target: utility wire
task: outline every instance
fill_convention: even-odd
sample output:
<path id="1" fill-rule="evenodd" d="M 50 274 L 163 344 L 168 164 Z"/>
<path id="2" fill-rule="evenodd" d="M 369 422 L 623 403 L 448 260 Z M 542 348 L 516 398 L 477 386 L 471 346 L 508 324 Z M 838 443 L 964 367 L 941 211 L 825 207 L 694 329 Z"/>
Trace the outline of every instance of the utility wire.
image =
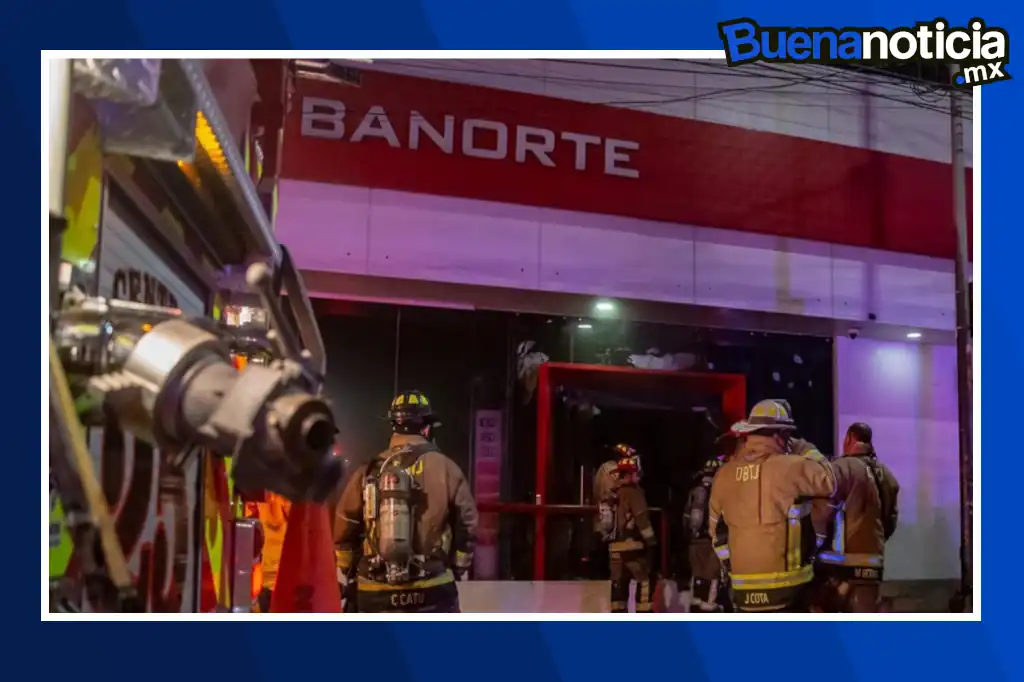
<path id="1" fill-rule="evenodd" d="M 591 104 L 621 106 L 658 106 L 695 100 L 710 99 L 721 96 L 735 103 L 764 104 L 764 100 L 741 100 L 731 95 L 784 90 L 802 85 L 820 85 L 825 89 L 892 102 L 891 106 L 875 105 L 876 109 L 899 109 L 913 107 L 948 116 L 948 108 L 939 105 L 947 95 L 937 94 L 933 103 L 923 96 L 919 88 L 933 84 L 922 81 L 914 82 L 894 76 L 856 77 L 856 71 L 847 71 L 834 67 L 821 66 L 816 76 L 757 64 L 758 74 L 752 68 L 730 67 L 711 61 L 679 62 L 700 64 L 715 70 L 659 67 L 649 65 L 577 60 L 542 60 L 567 65 L 587 65 L 688 75 L 770 80 L 779 81 L 771 85 L 713 89 L 694 93 L 699 87 L 692 85 L 594 79 L 539 73 L 527 73 L 456 67 L 442 64 L 403 61 L 390 62 L 406 68 L 445 73 L 476 74 L 541 82 L 548 81 L 600 89 L 629 94 L 661 96 L 661 99 L 596 101 Z M 787 101 L 785 105 L 802 108 L 837 108 L 835 103 Z M 903 89 L 907 98 L 860 88 L 857 84 Z M 821 96 L 813 92 L 796 92 L 789 96 Z M 689 91 L 687 95 L 672 96 L 671 89 Z M 639 91 L 638 87 L 658 89 L 662 92 Z"/>
<path id="2" fill-rule="evenodd" d="M 800 65 L 798 71 L 767 64 L 760 64 L 750 67 L 730 67 L 718 61 L 705 60 L 695 61 L 680 59 L 679 63 L 698 63 L 716 71 L 716 75 L 738 77 L 781 80 L 792 85 L 815 83 L 834 90 L 895 102 L 897 106 L 887 107 L 895 109 L 911 106 L 948 116 L 948 109 L 923 101 L 908 78 L 891 75 L 872 77 L 868 76 L 854 77 L 856 71 L 821 65 Z M 652 66 L 643 64 L 632 64 L 589 62 L 577 62 L 588 64 L 630 69 L 681 72 L 687 70 Z M 915 96 L 920 101 L 916 101 L 857 87 L 857 84 L 903 89 L 908 95 Z M 810 76 L 805 72 L 815 68 L 817 76 Z M 934 85 L 929 82 L 917 80 L 916 85 Z M 831 104 L 819 104 L 823 107 L 831 107 Z M 707 76 L 707 70 L 699 72 Z M 563 64 L 573 62 L 561 60 Z M 754 73 L 755 69 L 762 73 Z"/>
<path id="3" fill-rule="evenodd" d="M 858 114 L 862 105 L 860 98 L 870 97 L 873 110 L 904 110 L 908 107 L 926 110 L 948 118 L 950 113 L 943 94 L 941 103 L 930 105 L 915 95 L 914 84 L 886 77 L 866 76 L 853 81 L 864 85 L 885 87 L 906 93 L 905 97 L 916 97 L 915 101 L 851 85 L 846 73 L 841 69 L 817 65 L 802 65 L 798 71 L 771 65 L 757 65 L 756 69 L 743 67 L 733 68 L 719 62 L 692 60 L 681 64 L 699 64 L 706 68 L 699 70 L 658 66 L 577 60 L 543 60 L 548 62 L 575 65 L 591 65 L 620 68 L 631 72 L 650 71 L 689 74 L 717 77 L 723 75 L 748 79 L 768 80 L 771 84 L 742 87 L 728 87 L 703 90 L 688 84 L 642 83 L 571 77 L 539 72 L 527 73 L 476 68 L 463 68 L 444 63 L 430 63 L 403 61 L 388 62 L 402 67 L 444 73 L 477 74 L 505 78 L 521 78 L 536 82 L 578 83 L 581 88 L 619 91 L 626 95 L 650 95 L 658 99 L 618 99 L 603 101 L 587 100 L 587 103 L 645 110 L 682 103 L 710 101 L 718 109 L 742 115 L 752 113 L 730 105 L 754 104 L 763 106 L 771 103 L 770 94 L 783 93 L 786 99 L 780 101 L 785 108 L 814 108 Z M 799 102 L 792 99 L 802 97 L 822 97 L 821 89 L 855 99 L 850 106 L 834 102 Z M 912 130 L 915 137 L 936 141 L 946 138 L 916 125 L 893 123 L 892 127 Z M 799 120 L 775 117 L 760 112 L 752 115 L 765 119 L 774 119 L 782 123 L 800 123 Z M 444 114 L 442 110 L 420 107 L 419 113 Z M 763 93 L 766 97 L 742 100 L 741 95 Z M 648 92 L 632 89 L 638 86 L 656 88 L 662 92 Z M 675 137 L 666 137 L 665 142 L 685 144 L 685 140 Z M 799 89 L 808 86 L 821 88 L 817 92 Z M 664 92 L 671 89 L 681 93 L 677 96 Z M 972 120 L 968 113 L 962 120 Z"/>
<path id="4" fill-rule="evenodd" d="M 948 107 L 935 106 L 922 101 L 914 101 L 889 93 L 881 93 L 873 90 L 856 87 L 856 84 L 889 87 L 897 91 L 902 90 L 911 95 L 915 95 L 909 84 L 894 78 L 886 79 L 878 77 L 850 78 L 848 74 L 841 69 L 819 65 L 801 65 L 797 71 L 773 64 L 759 64 L 757 69 L 771 72 L 767 74 L 760 74 L 752 77 L 767 78 L 784 78 L 795 84 L 797 79 L 804 79 L 808 77 L 804 70 L 819 74 L 812 78 L 812 82 L 825 88 L 857 95 L 895 102 L 899 104 L 898 108 L 910 106 L 946 115 L 949 113 Z M 726 72 L 735 68 L 719 63 L 707 63 L 713 68 Z M 771 73 L 781 74 L 773 77 Z"/>
<path id="5" fill-rule="evenodd" d="M 690 101 L 713 100 L 715 108 L 737 114 L 751 114 L 728 104 L 764 104 L 772 102 L 769 98 L 741 99 L 736 94 L 784 92 L 787 98 L 782 100 L 784 108 L 812 108 L 859 113 L 864 95 L 878 99 L 875 92 L 832 82 L 845 76 L 837 70 L 821 70 L 800 74 L 780 68 L 778 77 L 770 73 L 767 78 L 775 83 L 746 87 L 730 87 L 697 91 L 690 85 L 647 85 L 660 88 L 672 87 L 687 94 L 683 96 L 670 96 L 663 93 L 645 93 L 660 97 L 656 99 L 619 99 L 596 101 L 588 99 L 586 103 L 613 105 L 623 109 L 636 108 L 644 110 Z M 851 106 L 829 102 L 802 102 L 791 100 L 795 96 L 821 96 L 821 92 L 806 91 L 785 92 L 793 87 L 815 86 L 856 99 Z M 437 72 L 467 73 L 503 77 L 522 77 L 538 82 L 560 80 L 564 77 L 491 71 L 480 69 L 453 68 L 446 66 L 426 69 Z M 904 110 L 909 106 L 915 106 L 914 102 L 895 98 L 896 104 L 887 106 L 872 99 L 872 109 Z M 937 141 L 945 138 L 916 126 L 901 125 L 897 123 L 895 127 L 912 128 L 914 135 Z M 441 115 L 447 114 L 441 110 L 421 107 L 416 109 L 420 114 Z M 590 88 L 594 88 L 597 79 L 568 79 Z M 425 68 L 420 63 L 402 61 L 400 66 Z M 666 142 L 685 143 L 683 139 L 676 137 L 665 137 Z M 930 110 L 948 118 L 948 108 Z M 870 84 L 893 85 L 876 79 L 863 81 Z M 784 123 L 799 123 L 799 121 L 774 117 L 778 121 Z M 635 90 L 622 90 L 624 94 L 645 94 Z M 588 66 L 603 66 L 598 62 L 581 62 Z M 742 76 L 747 79 L 761 77 L 749 73 Z M 769 119 L 774 118 L 759 112 L 758 118 Z M 625 84 L 617 81 L 605 81 L 615 85 Z M 718 68 L 731 69 L 722 65 L 713 65 Z M 708 71 L 694 73 L 708 76 Z M 352 114 L 360 111 L 350 108 Z M 640 65 L 629 65 L 636 69 Z M 925 109 L 918 104 L 917 109 Z"/>
<path id="6" fill-rule="evenodd" d="M 942 108 L 928 105 L 922 102 L 912 102 L 895 96 L 874 91 L 861 89 L 847 84 L 844 79 L 840 82 L 834 78 L 824 78 L 816 82 L 824 87 L 885 100 L 893 101 L 905 105 L 912 106 L 947 115 L 949 112 L 948 108 Z M 775 65 L 763 64 L 763 68 L 792 76 L 798 75 L 793 72 Z M 866 81 L 872 85 L 885 85 L 899 87 L 897 83 L 887 83 L 880 80 Z"/>

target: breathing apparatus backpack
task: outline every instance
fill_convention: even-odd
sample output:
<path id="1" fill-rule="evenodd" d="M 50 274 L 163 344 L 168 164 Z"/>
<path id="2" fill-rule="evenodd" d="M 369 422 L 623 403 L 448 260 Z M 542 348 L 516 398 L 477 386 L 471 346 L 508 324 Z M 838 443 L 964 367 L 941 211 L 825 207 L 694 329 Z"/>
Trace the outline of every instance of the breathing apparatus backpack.
<path id="1" fill-rule="evenodd" d="M 715 475 L 723 462 L 718 458 L 707 461 L 695 476 L 687 497 L 686 509 L 687 525 L 690 541 L 705 539 L 710 537 L 708 529 L 710 492 Z"/>
<path id="2" fill-rule="evenodd" d="M 615 540 L 616 530 L 616 514 L 618 503 L 618 498 L 615 490 L 617 482 L 616 461 L 609 461 L 601 465 L 595 477 L 595 502 L 598 508 L 598 512 L 596 528 L 597 533 L 603 542 L 609 542 Z"/>
<path id="3" fill-rule="evenodd" d="M 707 521 L 709 496 L 707 487 L 701 481 L 689 491 L 686 508 L 687 526 L 690 541 L 704 539 L 708 537 Z"/>
<path id="4" fill-rule="evenodd" d="M 607 542 L 615 541 L 617 533 L 616 514 L 618 502 L 617 496 L 614 492 L 610 492 L 603 497 L 598 503 L 598 528 L 602 541 Z"/>
<path id="5" fill-rule="evenodd" d="M 370 552 L 369 557 L 371 578 L 393 584 L 402 584 L 419 578 L 419 566 L 414 565 L 415 511 L 422 489 L 418 481 L 422 468 L 422 458 L 426 453 L 439 450 L 431 443 L 423 443 L 401 449 L 371 465 L 364 480 L 363 493 L 364 520 Z"/>

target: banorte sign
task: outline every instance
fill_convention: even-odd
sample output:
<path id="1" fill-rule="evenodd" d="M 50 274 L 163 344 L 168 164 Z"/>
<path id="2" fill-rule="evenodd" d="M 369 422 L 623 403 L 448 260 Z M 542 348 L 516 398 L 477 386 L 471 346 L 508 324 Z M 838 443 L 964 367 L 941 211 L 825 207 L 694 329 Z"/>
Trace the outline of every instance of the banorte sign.
<path id="1" fill-rule="evenodd" d="M 933 227 L 949 220 L 949 211 L 929 197 L 952 194 L 952 174 L 949 164 L 624 107 L 366 69 L 359 88 L 300 78 L 286 125 L 282 176 L 294 180 L 615 216 L 680 225 L 716 228 L 948 258 L 955 252 L 954 234 Z"/>
<path id="2" fill-rule="evenodd" d="M 459 120 L 453 113 L 434 118 L 441 122 L 437 125 L 415 108 L 405 115 L 407 136 L 401 137 L 383 105 L 373 105 L 363 113 L 350 114 L 344 101 L 308 96 L 302 98 L 301 136 L 359 143 L 369 139 L 382 140 L 395 149 L 420 150 L 425 145 L 431 145 L 444 154 L 506 162 L 510 157 L 518 164 L 535 164 L 554 169 L 558 164 L 553 157 L 559 144 L 573 148 L 572 169 L 581 172 L 599 172 L 609 176 L 636 179 L 640 177 L 640 171 L 630 165 L 632 153 L 640 149 L 639 142 L 570 131 L 558 131 L 536 126 L 514 124 L 482 118 L 466 118 Z"/>

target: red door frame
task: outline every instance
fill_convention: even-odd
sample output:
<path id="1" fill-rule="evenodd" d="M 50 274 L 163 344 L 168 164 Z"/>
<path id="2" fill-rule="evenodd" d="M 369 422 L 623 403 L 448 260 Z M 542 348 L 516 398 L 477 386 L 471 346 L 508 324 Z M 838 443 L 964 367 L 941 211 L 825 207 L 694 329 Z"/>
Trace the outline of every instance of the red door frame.
<path id="1" fill-rule="evenodd" d="M 545 580 L 546 546 L 546 515 L 542 510 L 546 503 L 548 494 L 548 474 L 552 453 L 552 412 L 554 387 L 558 385 L 576 386 L 607 382 L 612 378 L 619 387 L 630 381 L 635 385 L 650 385 L 654 383 L 670 383 L 678 385 L 680 390 L 721 395 L 721 410 L 727 425 L 744 418 L 746 410 L 746 376 L 735 374 L 704 373 L 646 370 L 627 367 L 564 363 L 547 363 L 540 366 L 538 374 L 536 473 L 535 518 L 534 551 L 534 580 Z"/>

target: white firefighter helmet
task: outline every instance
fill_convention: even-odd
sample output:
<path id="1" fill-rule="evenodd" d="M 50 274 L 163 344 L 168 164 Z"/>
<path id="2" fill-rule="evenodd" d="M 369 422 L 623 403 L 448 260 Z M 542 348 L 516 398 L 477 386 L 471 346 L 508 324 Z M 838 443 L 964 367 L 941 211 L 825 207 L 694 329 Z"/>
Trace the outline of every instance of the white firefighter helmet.
<path id="1" fill-rule="evenodd" d="M 741 435 L 749 434 L 759 431 L 790 431 L 795 430 L 796 426 L 791 416 L 791 412 L 788 408 L 788 402 L 770 399 L 760 401 L 752 408 L 748 418 L 732 425 L 731 432 Z"/>

